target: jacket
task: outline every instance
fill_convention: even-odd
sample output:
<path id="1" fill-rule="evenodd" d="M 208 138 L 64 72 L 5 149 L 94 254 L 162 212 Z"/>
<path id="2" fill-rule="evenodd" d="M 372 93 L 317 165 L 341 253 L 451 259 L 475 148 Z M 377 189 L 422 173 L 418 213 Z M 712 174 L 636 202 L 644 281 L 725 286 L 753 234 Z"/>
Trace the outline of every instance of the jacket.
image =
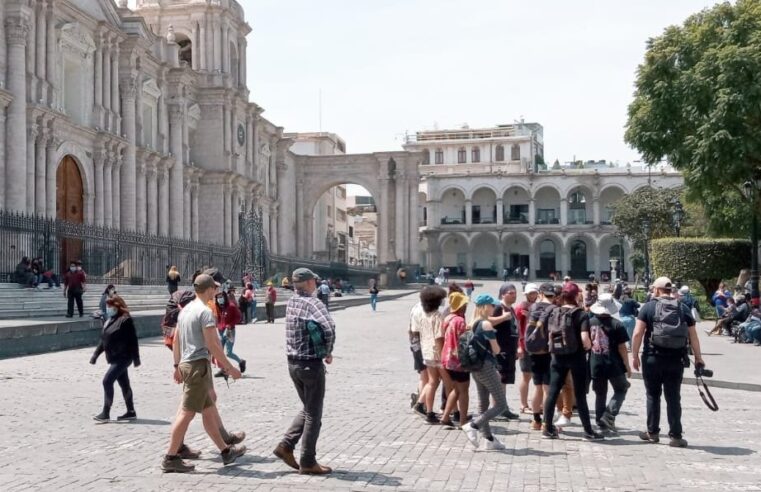
<path id="1" fill-rule="evenodd" d="M 102 330 L 100 342 L 96 348 L 91 359 L 94 363 L 101 353 L 105 352 L 107 362 L 110 363 L 120 361 L 132 361 L 135 367 L 140 366 L 140 359 L 137 336 L 133 320 L 129 314 L 123 314 L 117 317 L 109 319 L 104 326 Z"/>

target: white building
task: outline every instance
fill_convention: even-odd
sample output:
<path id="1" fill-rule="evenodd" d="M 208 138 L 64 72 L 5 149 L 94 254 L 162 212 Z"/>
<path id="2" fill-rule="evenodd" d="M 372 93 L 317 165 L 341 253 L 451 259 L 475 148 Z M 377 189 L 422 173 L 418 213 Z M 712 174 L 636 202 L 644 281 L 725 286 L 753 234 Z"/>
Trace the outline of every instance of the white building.
<path id="1" fill-rule="evenodd" d="M 683 184 L 681 174 L 669 168 L 646 169 L 630 167 L 558 168 L 544 166 L 542 125 L 521 122 L 484 129 L 470 129 L 423 131 L 408 139 L 404 150 L 424 152 L 420 187 L 421 265 L 431 272 L 443 266 L 462 275 L 501 276 L 503 269 L 529 268 L 529 278 L 548 278 L 553 271 L 581 279 L 591 275 L 611 274 L 610 259 L 620 259 L 622 246 L 626 272 L 632 278 L 633 272 L 629 257 L 631 246 L 620 239 L 611 223 L 611 204 L 623 196 L 651 183 L 657 187 L 677 187 Z"/>

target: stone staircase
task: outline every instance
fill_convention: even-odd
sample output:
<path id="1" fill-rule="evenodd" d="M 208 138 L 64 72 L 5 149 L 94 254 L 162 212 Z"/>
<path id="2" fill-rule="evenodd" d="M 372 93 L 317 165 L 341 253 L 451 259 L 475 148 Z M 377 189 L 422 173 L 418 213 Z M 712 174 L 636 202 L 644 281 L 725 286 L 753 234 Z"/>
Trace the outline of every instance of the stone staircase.
<path id="1" fill-rule="evenodd" d="M 66 313 L 67 300 L 63 295 L 63 289 L 48 289 L 45 284 L 41 290 L 24 288 L 16 284 L 0 283 L 0 319 L 48 318 L 53 317 L 63 317 Z M 133 285 L 116 285 L 117 292 L 125 301 L 131 312 L 164 310 L 168 297 L 168 292 L 166 286 L 160 285 L 137 286 Z M 83 296 L 83 300 L 85 316 L 89 316 L 98 309 L 101 295 L 106 288 L 106 284 L 87 284 L 87 290 Z M 278 289 L 278 304 L 287 301 L 291 295 L 291 291 Z M 258 289 L 256 296 L 257 302 L 263 307 L 265 289 Z M 180 286 L 181 289 L 191 288 L 188 286 Z"/>

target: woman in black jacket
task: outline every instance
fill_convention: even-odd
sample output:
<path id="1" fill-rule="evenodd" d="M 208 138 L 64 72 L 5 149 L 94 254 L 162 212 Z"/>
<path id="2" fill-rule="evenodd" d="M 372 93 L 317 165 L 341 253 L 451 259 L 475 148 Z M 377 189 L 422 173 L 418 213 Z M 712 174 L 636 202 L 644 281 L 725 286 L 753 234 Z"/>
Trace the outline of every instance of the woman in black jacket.
<path id="1" fill-rule="evenodd" d="M 128 368 L 132 363 L 136 368 L 140 366 L 140 359 L 136 332 L 133 321 L 122 298 L 118 296 L 113 296 L 106 301 L 106 321 L 102 330 L 101 340 L 90 360 L 90 364 L 95 364 L 100 354 L 105 352 L 109 367 L 103 379 L 104 395 L 104 403 L 102 412 L 94 417 L 95 420 L 103 422 L 110 420 L 110 410 L 113 403 L 115 381 L 120 385 L 127 409 L 126 413 L 118 417 L 118 421 L 133 420 L 137 419 L 133 401 L 133 395 L 128 375 Z"/>

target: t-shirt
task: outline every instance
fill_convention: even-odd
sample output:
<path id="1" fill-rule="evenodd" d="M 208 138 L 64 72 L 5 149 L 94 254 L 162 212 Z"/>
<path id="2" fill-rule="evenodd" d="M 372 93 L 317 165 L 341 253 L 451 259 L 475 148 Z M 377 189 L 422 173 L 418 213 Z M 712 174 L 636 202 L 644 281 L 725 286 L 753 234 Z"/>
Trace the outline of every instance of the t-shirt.
<path id="1" fill-rule="evenodd" d="M 501 304 L 495 307 L 492 317 L 498 317 L 502 316 L 506 309 L 509 309 L 512 314 L 511 319 L 502 322 L 498 324 L 493 324 L 493 327 L 496 332 L 496 339 L 502 351 L 508 351 L 511 346 L 515 346 L 517 340 L 513 340 L 513 338 L 517 339 L 519 336 L 517 325 L 515 321 L 515 314 L 512 307 L 506 308 L 506 307 Z"/>
<path id="2" fill-rule="evenodd" d="M 442 326 L 443 317 L 438 310 L 430 313 L 425 313 L 421 305 L 417 304 L 412 310 L 410 331 L 414 333 L 419 333 L 421 349 L 424 360 L 440 361 L 440 355 L 436 353 L 435 346 L 435 339 L 444 337 Z"/>
<path id="3" fill-rule="evenodd" d="M 644 338 L 643 352 L 646 354 L 652 352 L 652 348 L 650 344 L 650 339 L 653 327 L 656 306 L 658 298 L 643 304 L 639 312 L 638 319 L 642 321 L 646 324 L 646 330 Z M 679 303 L 679 305 L 683 321 L 689 326 L 693 326 L 695 323 L 690 311 L 683 303 Z M 658 347 L 657 351 L 659 355 L 672 355 L 680 357 L 684 354 L 685 349 L 669 349 Z"/>
<path id="4" fill-rule="evenodd" d="M 609 342 L 609 355 L 606 356 L 592 352 L 590 356 L 591 377 L 617 376 L 626 373 L 626 366 L 619 352 L 619 345 L 629 341 L 628 333 L 622 323 L 618 320 L 609 316 L 593 316 L 600 326 L 595 326 L 595 322 L 590 322 L 591 326 L 591 335 L 594 339 L 596 330 L 601 330 L 604 326 Z"/>
<path id="5" fill-rule="evenodd" d="M 525 335 L 531 308 L 533 304 L 523 300 L 514 310 L 518 326 L 519 346 L 525 353 Z"/>
<path id="6" fill-rule="evenodd" d="M 623 317 L 626 316 L 636 316 L 639 308 L 639 303 L 632 299 L 627 297 L 622 303 L 619 312 L 619 316 Z"/>
<path id="7" fill-rule="evenodd" d="M 444 320 L 442 327 L 444 331 L 444 342 L 441 360 L 446 369 L 458 371 L 462 371 L 457 353 L 458 342 L 461 335 L 467 330 L 467 326 L 463 317 L 455 314 L 450 314 Z"/>
<path id="8" fill-rule="evenodd" d="M 216 337 L 216 320 L 211 310 L 202 302 L 197 298 L 182 309 L 178 317 L 177 328 L 180 338 L 181 362 L 188 362 L 201 359 L 208 358 L 210 354 L 203 335 L 203 329 L 213 329 Z"/>

